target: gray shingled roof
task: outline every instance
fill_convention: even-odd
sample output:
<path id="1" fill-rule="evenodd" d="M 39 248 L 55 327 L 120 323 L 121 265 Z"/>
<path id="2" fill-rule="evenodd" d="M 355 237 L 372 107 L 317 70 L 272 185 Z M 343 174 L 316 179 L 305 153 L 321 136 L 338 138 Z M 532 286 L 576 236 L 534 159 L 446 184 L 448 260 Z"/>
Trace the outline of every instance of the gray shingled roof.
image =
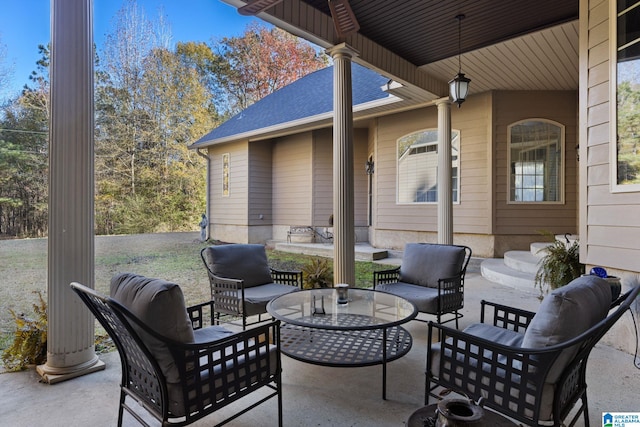
<path id="1" fill-rule="evenodd" d="M 327 67 L 307 75 L 262 99 L 231 118 L 195 142 L 190 148 L 211 144 L 221 139 L 228 139 L 234 136 L 314 116 L 333 111 L 333 67 Z M 380 88 L 388 82 L 388 78 L 357 64 L 352 63 L 352 84 L 353 106 L 386 98 L 390 95 Z"/>

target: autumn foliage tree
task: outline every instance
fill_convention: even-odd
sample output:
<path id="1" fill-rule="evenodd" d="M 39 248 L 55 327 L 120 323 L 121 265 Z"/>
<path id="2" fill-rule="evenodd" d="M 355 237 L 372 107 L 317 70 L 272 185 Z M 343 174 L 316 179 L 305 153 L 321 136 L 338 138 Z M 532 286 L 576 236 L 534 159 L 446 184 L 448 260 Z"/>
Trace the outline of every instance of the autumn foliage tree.
<path id="1" fill-rule="evenodd" d="M 226 98 L 227 107 L 233 113 L 237 112 L 281 88 L 316 70 L 326 67 L 329 61 L 326 55 L 319 53 L 308 43 L 276 27 L 271 28 L 251 23 L 241 37 L 223 38 L 217 46 L 219 62 L 215 77 Z"/>

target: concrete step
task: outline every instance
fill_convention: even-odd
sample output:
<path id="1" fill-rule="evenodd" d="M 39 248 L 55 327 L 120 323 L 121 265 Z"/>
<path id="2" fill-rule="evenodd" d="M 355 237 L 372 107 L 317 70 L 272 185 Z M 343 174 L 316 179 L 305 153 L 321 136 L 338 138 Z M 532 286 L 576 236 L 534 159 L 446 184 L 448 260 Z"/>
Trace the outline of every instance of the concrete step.
<path id="1" fill-rule="evenodd" d="M 535 273 L 528 273 L 516 270 L 506 266 L 503 259 L 489 258 L 481 262 L 481 275 L 488 280 L 509 287 L 518 289 L 531 294 L 539 294 L 539 290 L 535 286 Z"/>
<path id="2" fill-rule="evenodd" d="M 541 258 L 532 254 L 530 251 L 509 251 L 504 254 L 504 264 L 510 268 L 518 271 L 535 275 L 539 267 L 539 262 Z"/>
<path id="3" fill-rule="evenodd" d="M 334 252 L 333 243 L 297 243 L 275 242 L 274 249 L 281 251 L 295 253 L 299 253 L 307 255 L 327 257 L 329 258 L 333 257 Z M 355 259 L 359 261 L 375 261 L 387 258 L 388 257 L 388 253 L 386 249 L 382 249 L 374 248 L 367 243 L 355 243 Z"/>
<path id="4" fill-rule="evenodd" d="M 530 253 L 534 256 L 541 258 L 545 256 L 546 254 L 546 250 L 545 252 L 546 247 L 550 245 L 552 243 L 548 242 L 535 242 L 530 244 Z"/>

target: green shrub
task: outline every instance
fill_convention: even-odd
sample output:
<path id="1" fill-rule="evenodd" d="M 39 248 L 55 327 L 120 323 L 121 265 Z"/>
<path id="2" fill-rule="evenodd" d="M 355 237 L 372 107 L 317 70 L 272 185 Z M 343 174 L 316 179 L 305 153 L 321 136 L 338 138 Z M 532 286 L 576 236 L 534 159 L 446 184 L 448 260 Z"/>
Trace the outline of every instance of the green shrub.
<path id="1" fill-rule="evenodd" d="M 333 274 L 331 266 L 327 258 L 314 258 L 302 268 L 304 287 L 306 289 L 331 287 L 333 280 Z"/>
<path id="2" fill-rule="evenodd" d="M 9 309 L 15 321 L 15 328 L 13 342 L 2 354 L 2 360 L 5 367 L 8 371 L 17 371 L 25 369 L 29 364 L 41 364 L 46 362 L 47 338 L 47 306 L 40 292 L 36 290 L 40 302 L 33 304 L 35 318 L 30 318 L 23 314 L 17 314 L 13 310 Z"/>
<path id="3" fill-rule="evenodd" d="M 556 289 L 567 284 L 584 273 L 584 265 L 580 263 L 579 256 L 579 244 L 577 240 L 570 244 L 556 239 L 554 235 L 548 232 L 542 234 L 553 238 L 553 242 L 545 248 L 540 250 L 546 252 L 545 256 L 541 259 L 538 270 L 535 277 L 535 286 L 540 289 L 541 297 L 551 290 Z"/>

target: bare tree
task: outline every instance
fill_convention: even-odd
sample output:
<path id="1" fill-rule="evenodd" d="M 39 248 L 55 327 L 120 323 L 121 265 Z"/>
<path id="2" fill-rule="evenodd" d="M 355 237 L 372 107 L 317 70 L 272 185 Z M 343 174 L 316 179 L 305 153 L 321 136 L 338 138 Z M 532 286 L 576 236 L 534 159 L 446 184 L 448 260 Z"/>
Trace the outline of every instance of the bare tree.
<path id="1" fill-rule="evenodd" d="M 5 96 L 9 96 L 9 86 L 13 76 L 13 64 L 9 63 L 7 56 L 7 49 L 6 45 L 2 41 L 2 35 L 0 32 L 0 101 Z"/>

